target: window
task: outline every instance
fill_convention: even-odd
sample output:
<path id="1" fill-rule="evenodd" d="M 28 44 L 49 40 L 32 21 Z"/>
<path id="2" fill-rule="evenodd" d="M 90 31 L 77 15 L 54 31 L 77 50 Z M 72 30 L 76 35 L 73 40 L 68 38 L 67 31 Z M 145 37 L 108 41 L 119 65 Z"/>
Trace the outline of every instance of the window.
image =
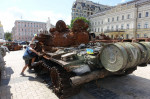
<path id="1" fill-rule="evenodd" d="M 138 24 L 138 29 L 142 28 L 141 27 L 141 24 L 139 22 Z"/>
<path id="2" fill-rule="evenodd" d="M 128 33 L 127 35 L 126 33 L 126 39 L 130 38 L 129 37 Z"/>
<path id="3" fill-rule="evenodd" d="M 96 21 L 95 24 L 96 25 L 97 25 Z"/>
<path id="4" fill-rule="evenodd" d="M 73 12 L 75 12 L 74 8 L 72 11 Z"/>
<path id="5" fill-rule="evenodd" d="M 78 6 L 78 9 L 80 9 L 82 8 Z"/>
<path id="6" fill-rule="evenodd" d="M 141 35 L 137 34 L 137 38 L 140 38 L 140 36 Z"/>
<path id="7" fill-rule="evenodd" d="M 111 29 L 112 30 L 115 28 L 112 26 Z"/>
<path id="8" fill-rule="evenodd" d="M 144 26 L 144 28 L 148 28 L 148 23 L 146 22 Z"/>
<path id="9" fill-rule="evenodd" d="M 144 34 L 144 38 L 147 38 L 147 34 Z"/>
<path id="10" fill-rule="evenodd" d="M 121 28 L 122 29 L 124 29 L 124 25 L 122 23 Z"/>
<path id="11" fill-rule="evenodd" d="M 96 33 L 96 29 L 95 27 L 95 31 Z"/>
<path id="12" fill-rule="evenodd" d="M 100 24 L 103 24 L 103 20 L 102 23 Z"/>
<path id="13" fill-rule="evenodd" d="M 129 29 L 129 24 L 127 24 L 127 29 Z"/>
<path id="14" fill-rule="evenodd" d="M 114 18 L 112 18 L 112 23 L 114 20 Z"/>
<path id="15" fill-rule="evenodd" d="M 99 33 L 99 29 L 98 27 L 98 31 Z"/>
<path id="16" fill-rule="evenodd" d="M 147 11 L 145 17 L 148 17 L 149 15 L 149 13 Z"/>
<path id="17" fill-rule="evenodd" d="M 124 15 L 122 15 L 122 20 L 124 20 Z"/>
<path id="18" fill-rule="evenodd" d="M 103 32 L 103 28 L 102 27 L 101 32 Z"/>
<path id="19" fill-rule="evenodd" d="M 116 30 L 118 30 L 118 25 L 116 25 Z"/>
<path id="20" fill-rule="evenodd" d="M 107 26 L 107 30 L 109 30 L 109 26 Z"/>
<path id="21" fill-rule="evenodd" d="M 128 14 L 127 18 L 130 19 L 130 14 Z"/>
<path id="22" fill-rule="evenodd" d="M 110 22 L 110 19 L 108 17 L 108 22 Z"/>
<path id="23" fill-rule="evenodd" d="M 119 17 L 117 17 L 117 21 L 119 21 Z"/>
<path id="24" fill-rule="evenodd" d="M 142 13 L 139 13 L 139 17 L 140 19 L 142 15 L 140 14 Z"/>

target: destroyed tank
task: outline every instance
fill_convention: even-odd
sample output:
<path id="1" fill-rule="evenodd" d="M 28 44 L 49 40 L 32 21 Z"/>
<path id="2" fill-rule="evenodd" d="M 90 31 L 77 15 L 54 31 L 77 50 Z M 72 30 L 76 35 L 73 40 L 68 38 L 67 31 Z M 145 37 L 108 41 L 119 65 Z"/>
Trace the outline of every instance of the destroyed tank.
<path id="1" fill-rule="evenodd" d="M 4 55 L 5 56 L 6 56 L 6 52 L 9 52 L 8 48 L 4 46 L 0 46 L 0 86 L 1 84 L 2 73 L 5 67 Z"/>
<path id="2" fill-rule="evenodd" d="M 138 68 L 136 67 L 139 66 L 146 66 L 146 65 L 150 60 L 150 44 L 149 42 L 135 43 L 111 43 L 107 44 L 99 42 L 94 43 L 89 43 L 89 35 L 87 31 L 88 26 L 84 21 L 80 20 L 76 20 L 73 26 L 73 29 L 71 30 L 68 29 L 65 24 L 62 20 L 61 20 L 56 23 L 56 28 L 51 29 L 51 35 L 47 32 L 43 32 L 37 37 L 35 38 L 40 42 L 37 42 L 35 49 L 43 55 L 42 57 L 38 57 L 37 62 L 34 66 L 35 72 L 39 73 L 42 71 L 46 72 L 49 76 L 51 82 L 50 86 L 55 94 L 61 99 L 63 99 L 79 93 L 81 86 L 86 83 L 95 80 L 109 76 L 116 75 L 126 75 L 131 73 Z"/>

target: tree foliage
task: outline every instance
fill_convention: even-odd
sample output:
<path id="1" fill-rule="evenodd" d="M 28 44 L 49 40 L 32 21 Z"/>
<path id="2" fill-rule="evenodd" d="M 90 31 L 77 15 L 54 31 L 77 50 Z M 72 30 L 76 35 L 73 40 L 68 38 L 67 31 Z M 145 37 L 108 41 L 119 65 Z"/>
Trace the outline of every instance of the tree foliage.
<path id="1" fill-rule="evenodd" d="M 71 29 L 71 26 L 69 25 L 66 26 L 70 29 Z"/>
<path id="2" fill-rule="evenodd" d="M 12 33 L 7 32 L 4 34 L 5 40 L 11 41 L 12 39 Z"/>
<path id="3" fill-rule="evenodd" d="M 72 20 L 71 21 L 70 27 L 72 28 L 73 27 L 73 23 L 78 19 L 81 19 L 89 25 L 90 23 L 91 22 L 84 17 L 78 17 Z"/>

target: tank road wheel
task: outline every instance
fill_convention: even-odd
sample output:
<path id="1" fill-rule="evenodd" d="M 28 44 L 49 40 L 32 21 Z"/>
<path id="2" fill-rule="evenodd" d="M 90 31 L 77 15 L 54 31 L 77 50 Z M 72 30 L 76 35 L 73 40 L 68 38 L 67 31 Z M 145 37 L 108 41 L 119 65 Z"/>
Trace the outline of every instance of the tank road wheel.
<path id="1" fill-rule="evenodd" d="M 78 93 L 80 91 L 80 87 L 77 87 L 73 88 L 70 83 L 70 79 L 68 78 L 70 78 L 68 73 L 64 70 L 56 67 L 52 67 L 51 70 L 50 75 L 52 83 L 52 87 L 53 85 L 52 89 L 55 94 L 61 99 L 63 99 L 71 96 Z"/>

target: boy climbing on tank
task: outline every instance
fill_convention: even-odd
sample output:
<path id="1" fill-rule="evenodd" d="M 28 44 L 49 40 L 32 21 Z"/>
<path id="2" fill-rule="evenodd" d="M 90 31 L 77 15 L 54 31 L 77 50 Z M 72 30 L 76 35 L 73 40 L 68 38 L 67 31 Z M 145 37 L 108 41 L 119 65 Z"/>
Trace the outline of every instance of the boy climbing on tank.
<path id="1" fill-rule="evenodd" d="M 27 67 L 29 67 L 30 60 L 32 59 L 32 63 L 31 61 L 32 64 L 35 60 L 37 54 L 39 57 L 40 53 L 33 49 L 35 46 L 34 42 L 35 38 L 37 35 L 33 35 L 35 36 L 33 37 L 31 43 L 30 44 L 26 49 L 24 53 L 23 58 L 25 62 L 25 66 L 24 66 L 20 75 L 25 76 L 24 71 L 25 71 Z M 34 54 L 34 55 L 33 56 L 33 54 Z"/>

